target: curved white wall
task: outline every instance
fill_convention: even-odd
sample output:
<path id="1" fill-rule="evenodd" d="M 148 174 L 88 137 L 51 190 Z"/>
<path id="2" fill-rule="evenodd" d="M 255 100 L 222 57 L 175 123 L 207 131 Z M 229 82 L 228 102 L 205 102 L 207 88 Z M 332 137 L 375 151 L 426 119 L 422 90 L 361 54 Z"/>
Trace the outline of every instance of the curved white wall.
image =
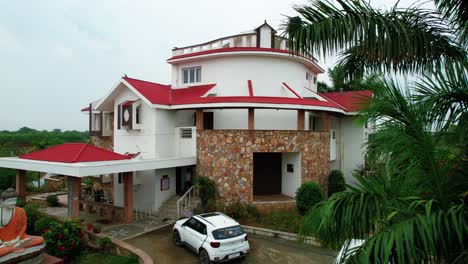
<path id="1" fill-rule="evenodd" d="M 252 80 L 253 90 L 255 96 L 269 96 L 296 97 L 281 84 L 285 82 L 301 96 L 306 96 L 311 93 L 306 88 L 316 91 L 316 86 L 313 82 L 314 73 L 303 64 L 293 58 L 269 56 L 263 52 L 259 52 L 258 55 L 228 55 L 220 57 L 208 59 L 202 59 L 188 63 L 181 63 L 173 66 L 172 81 L 173 88 L 184 87 L 182 80 L 182 69 L 197 66 L 201 66 L 202 70 L 202 83 L 206 84 L 211 83 L 216 83 L 217 85 L 214 90 L 217 96 L 249 96 L 247 80 Z M 305 78 L 308 71 L 312 75 L 308 80 Z"/>

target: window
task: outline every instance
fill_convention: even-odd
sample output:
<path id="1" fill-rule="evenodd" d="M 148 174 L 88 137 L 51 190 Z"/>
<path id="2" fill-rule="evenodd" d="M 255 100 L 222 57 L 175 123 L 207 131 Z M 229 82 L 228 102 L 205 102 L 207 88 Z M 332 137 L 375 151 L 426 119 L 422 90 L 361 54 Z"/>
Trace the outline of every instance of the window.
<path id="1" fill-rule="evenodd" d="M 207 234 L 206 225 L 202 223 L 194 218 L 191 218 L 185 222 L 184 225 L 188 227 L 201 234 L 205 235 Z"/>
<path id="2" fill-rule="evenodd" d="M 315 85 L 317 81 L 317 77 L 314 77 L 313 82 Z"/>
<path id="3" fill-rule="evenodd" d="M 192 67 L 190 68 L 184 68 L 183 71 L 183 82 L 184 84 L 191 83 L 196 83 L 201 82 L 201 67 Z"/>
<path id="4" fill-rule="evenodd" d="M 141 117 L 140 119 L 141 115 L 141 105 L 137 107 L 136 110 L 136 124 L 141 124 Z"/>
<path id="5" fill-rule="evenodd" d="M 217 240 L 227 239 L 236 237 L 240 236 L 244 234 L 244 232 L 240 226 L 232 226 L 234 227 L 229 227 L 216 230 L 215 229 L 212 233 L 214 238 Z"/>

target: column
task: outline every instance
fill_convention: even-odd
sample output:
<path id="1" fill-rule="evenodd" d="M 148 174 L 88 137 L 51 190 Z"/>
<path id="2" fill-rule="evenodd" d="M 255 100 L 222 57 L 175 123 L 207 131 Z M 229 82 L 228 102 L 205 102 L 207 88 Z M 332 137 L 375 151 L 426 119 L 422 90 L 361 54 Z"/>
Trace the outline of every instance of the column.
<path id="1" fill-rule="evenodd" d="M 323 113 L 323 117 L 324 125 L 323 123 L 324 130 L 325 132 L 329 132 L 330 130 L 330 117 L 329 113 L 325 113 L 327 112 Z"/>
<path id="2" fill-rule="evenodd" d="M 134 219 L 133 214 L 133 172 L 125 172 L 124 174 L 123 172 L 124 193 L 124 219 L 125 223 L 132 223 Z"/>
<path id="3" fill-rule="evenodd" d="M 26 171 L 24 170 L 18 170 L 20 169 L 16 170 L 16 191 L 18 195 L 18 198 L 25 202 L 26 200 Z"/>
<path id="4" fill-rule="evenodd" d="M 199 130 L 203 130 L 203 109 L 197 109 L 196 112 L 196 129 Z"/>
<path id="5" fill-rule="evenodd" d="M 254 130 L 255 124 L 254 108 L 248 108 L 248 129 L 250 130 Z"/>
<path id="6" fill-rule="evenodd" d="M 305 111 L 306 110 L 297 110 L 297 130 L 304 130 Z"/>
<path id="7" fill-rule="evenodd" d="M 68 216 L 72 218 L 80 217 L 79 216 L 80 194 L 81 188 L 81 179 L 82 178 L 78 177 L 67 176 L 68 190 Z"/>

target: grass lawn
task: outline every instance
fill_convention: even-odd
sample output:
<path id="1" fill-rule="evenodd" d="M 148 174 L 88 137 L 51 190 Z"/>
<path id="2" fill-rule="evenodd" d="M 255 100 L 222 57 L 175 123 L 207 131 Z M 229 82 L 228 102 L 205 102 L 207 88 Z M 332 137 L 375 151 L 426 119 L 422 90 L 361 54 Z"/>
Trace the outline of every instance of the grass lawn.
<path id="1" fill-rule="evenodd" d="M 80 264 L 128 264 L 134 264 L 139 263 L 137 258 L 131 257 L 125 257 L 108 254 L 96 253 L 91 253 L 81 257 L 73 262 L 73 263 Z"/>
<path id="2" fill-rule="evenodd" d="M 303 219 L 303 216 L 299 214 L 296 210 L 290 211 L 285 212 L 279 211 L 274 211 L 269 214 L 261 215 L 256 218 L 247 218 L 240 221 L 242 224 L 247 225 L 270 229 L 287 232 L 294 233 L 298 233 L 301 223 Z"/>

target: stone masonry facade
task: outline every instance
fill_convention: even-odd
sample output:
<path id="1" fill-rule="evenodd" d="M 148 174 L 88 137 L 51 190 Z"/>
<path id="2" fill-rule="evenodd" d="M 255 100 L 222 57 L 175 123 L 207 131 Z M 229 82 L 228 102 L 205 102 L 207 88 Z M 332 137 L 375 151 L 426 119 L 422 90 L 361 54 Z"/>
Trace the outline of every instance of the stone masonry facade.
<path id="1" fill-rule="evenodd" d="M 330 169 L 329 157 L 330 153 L 329 132 L 322 132 L 279 130 L 199 130 L 197 134 L 197 176 L 208 177 L 216 183 L 216 196 L 227 204 L 234 202 L 253 203 L 253 154 L 257 152 L 299 152 L 301 156 L 301 182 L 313 181 L 318 182 L 325 190 Z"/>

